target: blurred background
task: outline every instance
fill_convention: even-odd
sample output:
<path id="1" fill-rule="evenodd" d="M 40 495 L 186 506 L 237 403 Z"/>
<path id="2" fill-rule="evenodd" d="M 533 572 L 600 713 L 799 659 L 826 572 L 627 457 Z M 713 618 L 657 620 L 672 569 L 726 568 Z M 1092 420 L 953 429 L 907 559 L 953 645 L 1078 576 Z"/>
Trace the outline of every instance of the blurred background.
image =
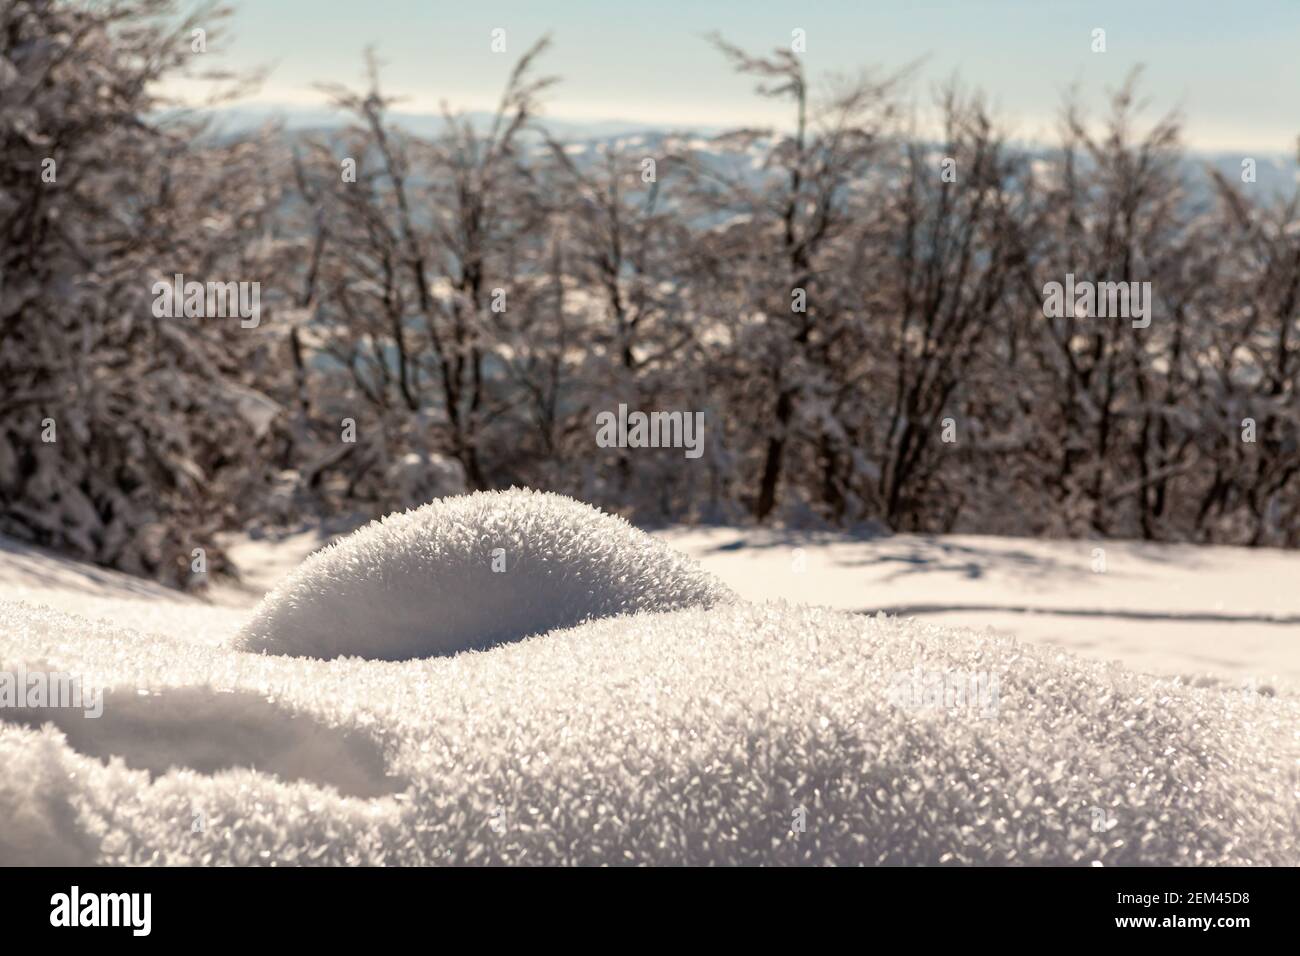
<path id="1" fill-rule="evenodd" d="M 1295 547 L 1299 544 L 1300 198 L 1296 184 L 1296 4 L 914 3 L 893 6 L 669 3 L 615 10 L 603 4 L 274 3 L 231 9 L 146 0 L 105 3 L 4 0 L 0 4 L 0 535 L 188 590 L 242 570 L 231 537 L 346 527 L 450 493 L 524 485 L 573 495 L 645 525 L 737 529 L 691 543 L 700 551 L 781 540 L 781 529 Z M 704 412 L 704 450 L 598 447 L 596 415 L 619 408 Z M 1151 283 L 1151 322 L 1044 315 L 1043 287 L 1070 274 L 1082 281 Z M 154 284 L 178 274 L 196 282 L 258 283 L 261 314 L 255 328 L 231 316 L 157 317 Z M 973 580 L 959 542 L 919 551 L 911 538 L 881 569 L 913 562 Z M 1006 546 L 988 560 L 1011 570 L 1056 559 Z"/>

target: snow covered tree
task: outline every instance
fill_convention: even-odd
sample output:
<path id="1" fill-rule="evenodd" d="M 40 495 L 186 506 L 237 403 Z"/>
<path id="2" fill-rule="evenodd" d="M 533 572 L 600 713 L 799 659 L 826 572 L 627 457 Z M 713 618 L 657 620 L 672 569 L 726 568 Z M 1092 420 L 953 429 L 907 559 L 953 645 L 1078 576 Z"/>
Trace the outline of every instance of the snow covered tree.
<path id="1" fill-rule="evenodd" d="M 824 376 L 824 357 L 832 351 L 838 328 L 851 304 L 837 297 L 832 275 L 846 263 L 842 249 L 866 207 L 858 188 L 883 151 L 895 110 L 889 94 L 896 80 L 865 77 L 831 86 L 825 96 L 811 97 L 802 59 L 790 50 L 779 49 L 769 56 L 753 56 L 715 36 L 714 43 L 739 72 L 760 78 L 759 95 L 790 101 L 793 111 L 793 131 L 786 136 L 763 130 L 738 129 L 714 139 L 716 146 L 748 156 L 765 174 L 759 183 L 748 181 L 700 157 L 689 157 L 702 217 L 717 225 L 702 232 L 700 261 L 717 264 L 722 271 L 719 298 L 743 301 L 746 308 L 734 318 L 738 358 L 746 363 L 741 375 L 751 394 L 733 394 L 734 407 L 756 416 L 760 449 L 756 478 L 744 494 L 757 521 L 766 520 L 777 507 L 779 489 L 790 459 L 802 460 L 821 427 L 809 417 L 805 403 Z"/>
<path id="2" fill-rule="evenodd" d="M 207 572 L 225 567 L 214 532 L 234 517 L 241 494 L 257 483 L 255 443 L 277 410 L 252 384 L 264 340 L 237 315 L 230 318 L 160 317 L 155 283 L 170 284 L 177 273 L 195 281 L 258 282 L 275 252 L 259 235 L 276 198 L 274 183 L 261 172 L 266 156 L 249 142 L 203 143 L 203 124 L 167 111 L 151 90 L 159 79 L 188 65 L 191 28 L 215 25 L 222 11 L 208 7 L 185 19 L 160 0 L 128 0 L 110 5 L 33 2 L 9 3 L 0 8 L 0 526 L 5 532 L 98 562 L 182 584 L 202 584 L 208 574 L 195 572 L 194 549 L 203 549 Z M 270 289 L 261 320 L 275 307 Z"/>

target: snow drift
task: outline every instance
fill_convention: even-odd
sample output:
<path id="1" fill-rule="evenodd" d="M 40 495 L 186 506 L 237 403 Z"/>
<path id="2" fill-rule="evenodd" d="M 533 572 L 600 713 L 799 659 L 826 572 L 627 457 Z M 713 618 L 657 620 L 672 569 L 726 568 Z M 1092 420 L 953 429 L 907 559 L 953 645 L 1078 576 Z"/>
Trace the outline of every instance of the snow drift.
<path id="1" fill-rule="evenodd" d="M 447 498 L 373 523 L 307 559 L 284 583 L 268 594 L 241 633 L 238 644 L 245 650 L 322 658 L 345 656 L 398 660 L 483 648 L 586 620 L 634 612 L 706 607 L 736 599 L 732 593 L 691 561 L 621 519 L 560 495 L 520 490 Z"/>
<path id="2" fill-rule="evenodd" d="M 294 780 L 260 766 L 256 748 L 236 760 L 249 728 L 212 720 L 205 736 L 178 736 L 171 770 L 151 773 L 102 744 L 68 744 L 74 735 L 0 722 L 0 760 L 15 771 L 0 781 L 0 863 L 88 859 L 101 864 L 906 864 L 1300 864 L 1299 701 L 1149 677 L 989 635 L 801 606 L 744 604 L 601 619 L 477 653 L 393 662 L 252 654 L 124 630 L 29 605 L 1 604 L 0 668 L 31 660 L 159 697 L 160 720 L 183 687 L 275 699 L 255 714 L 268 728 L 302 718 L 347 740 L 369 738 L 403 792 L 364 799 L 342 793 L 324 768 L 296 767 Z M 980 673 L 996 679 L 993 706 L 897 694 L 915 673 L 950 677 Z M 220 770 L 202 762 L 216 745 L 223 753 Z"/>
<path id="3" fill-rule="evenodd" d="M 0 671 L 46 669 L 107 689 L 102 716 L 0 708 L 0 863 L 211 864 L 1300 864 L 1300 698 L 1147 676 L 994 635 L 800 605 L 741 602 L 685 559 L 618 520 L 559 496 L 512 492 L 456 498 L 386 519 L 313 556 L 265 600 L 235 643 L 195 643 L 188 604 L 161 606 L 147 633 L 20 602 L 0 603 Z M 502 642 L 484 653 L 450 653 Z"/>

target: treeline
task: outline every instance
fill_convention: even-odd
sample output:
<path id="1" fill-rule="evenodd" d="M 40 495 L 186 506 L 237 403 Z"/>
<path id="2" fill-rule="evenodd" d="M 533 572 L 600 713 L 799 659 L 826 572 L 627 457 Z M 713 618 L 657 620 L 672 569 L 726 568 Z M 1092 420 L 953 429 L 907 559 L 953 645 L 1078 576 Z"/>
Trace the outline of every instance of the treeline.
<path id="1" fill-rule="evenodd" d="M 219 529 L 388 512 L 457 490 L 527 485 L 569 493 L 641 521 L 880 523 L 897 530 L 1120 537 L 1287 546 L 1300 544 L 1296 387 L 1300 364 L 1300 200 L 1259 197 L 1248 175 L 1189 190 L 1176 116 L 1146 121 L 1131 84 L 1113 95 L 1109 115 L 1092 119 L 1067 103 L 1052 151 L 1015 148 L 979 96 L 953 87 L 940 96 L 941 134 L 913 129 L 902 77 L 865 77 L 813 96 L 802 59 L 788 52 L 756 57 L 717 40 L 718 52 L 790 108 L 788 132 L 737 130 L 704 142 L 685 137 L 630 138 L 582 149 L 550 139 L 537 116 L 547 85 L 544 42 L 518 60 L 490 123 L 449 115 L 440 136 L 414 137 L 393 124 L 376 69 L 368 89 L 329 88 L 351 123 L 311 137 L 266 130 L 234 140 L 213 136 L 195 116 L 160 114 L 152 84 L 188 61 L 193 26 L 153 0 L 106 6 L 7 4 L 0 22 L 0 530 L 126 569 L 191 584 L 194 547 L 220 570 Z M 202 282 L 260 282 L 261 319 L 154 317 L 152 285 L 179 273 Z M 597 444 L 597 415 L 619 409 L 704 412 L 703 453 Z M 1044 287 L 1070 277 L 1090 283 L 1150 283 L 1149 323 L 1044 310 Z"/>

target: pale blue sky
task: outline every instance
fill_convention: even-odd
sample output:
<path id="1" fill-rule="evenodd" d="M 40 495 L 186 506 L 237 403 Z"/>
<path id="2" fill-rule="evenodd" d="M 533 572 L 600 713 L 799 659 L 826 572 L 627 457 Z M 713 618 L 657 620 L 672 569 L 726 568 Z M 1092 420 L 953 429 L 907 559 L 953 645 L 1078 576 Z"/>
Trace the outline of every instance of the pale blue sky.
<path id="1" fill-rule="evenodd" d="M 888 70 L 922 59 L 909 89 L 923 103 L 936 83 L 954 74 L 986 91 L 1016 135 L 1029 139 L 1049 136 L 1063 92 L 1076 82 L 1094 104 L 1136 64 L 1146 65 L 1145 91 L 1159 108 L 1182 107 L 1190 144 L 1200 148 L 1292 151 L 1300 126 L 1300 0 L 956 0 L 777 2 L 773 0 L 646 0 L 535 0 L 452 2 L 445 0 L 243 0 L 220 50 L 226 65 L 273 68 L 256 100 L 300 106 L 319 101 L 313 81 L 362 82 L 361 51 L 373 43 L 382 55 L 386 89 L 410 97 L 406 110 L 434 112 L 442 100 L 468 110 L 491 108 L 514 56 L 548 30 L 555 40 L 543 68 L 564 78 L 547 99 L 547 114 L 559 118 L 629 120 L 658 126 L 780 122 L 784 114 L 753 95 L 751 80 L 733 74 L 701 37 L 714 29 L 754 52 L 789 45 L 793 28 L 807 31 L 806 61 L 812 75 L 873 65 Z M 509 49 L 505 57 L 489 51 L 490 30 L 505 27 Z M 1107 53 L 1091 53 L 1092 29 L 1106 29 Z"/>

